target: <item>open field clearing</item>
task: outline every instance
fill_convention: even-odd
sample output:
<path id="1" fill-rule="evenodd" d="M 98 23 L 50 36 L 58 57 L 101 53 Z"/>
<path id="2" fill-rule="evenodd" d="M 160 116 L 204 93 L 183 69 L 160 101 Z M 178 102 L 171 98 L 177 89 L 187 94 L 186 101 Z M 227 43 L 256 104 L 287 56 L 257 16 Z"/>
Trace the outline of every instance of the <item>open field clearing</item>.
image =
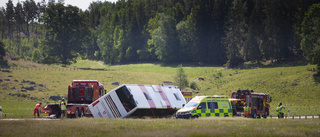
<path id="1" fill-rule="evenodd" d="M 83 118 L 78 119 L 49 120 L 37 120 L 1 121 L 0 126 L 0 136 L 160 136 L 158 137 L 167 136 L 226 136 L 311 136 L 315 137 L 320 135 L 320 119 L 302 119 L 300 120 L 284 119 L 279 120 L 275 119 L 256 119 L 234 118 L 202 118 L 190 120 L 180 119 L 105 119 Z"/>
<path id="2" fill-rule="evenodd" d="M 169 81 L 174 82 L 173 78 L 177 71 L 177 66 L 163 66 L 159 64 L 153 64 L 149 63 L 141 64 L 134 64 L 110 66 L 105 65 L 101 62 L 85 60 L 80 60 L 75 64 L 66 68 L 57 66 L 45 65 L 20 60 L 18 61 L 9 61 L 12 65 L 11 72 L 0 72 L 0 79 L 4 80 L 0 84 L 0 104 L 3 110 L 3 118 L 5 114 L 9 118 L 29 118 L 33 117 L 33 109 L 35 104 L 40 102 L 44 103 L 48 102 L 53 103 L 57 103 L 48 98 L 53 95 L 58 95 L 62 97 L 66 97 L 68 85 L 74 80 L 97 80 L 103 83 L 106 90 L 110 91 L 118 86 L 110 84 L 116 81 L 122 84 L 151 84 L 158 85 L 163 83 L 163 81 Z M 226 69 L 222 67 L 207 66 L 203 67 L 196 66 L 185 66 L 183 68 L 190 81 L 192 80 L 196 81 L 199 88 L 197 91 L 193 90 L 193 96 L 202 95 L 225 95 L 230 97 L 231 93 L 239 89 L 252 89 L 256 92 L 269 93 L 272 98 L 270 114 L 274 117 L 276 113 L 275 109 L 277 104 L 281 101 L 287 109 L 290 108 L 290 115 L 320 115 L 320 109 L 319 101 L 320 93 L 320 84 L 315 82 L 312 76 L 315 72 L 311 71 L 316 67 L 313 65 L 302 65 L 300 66 L 264 67 L 258 67 L 250 69 Z M 20 91 L 23 87 L 35 86 L 34 90 Z M 36 84 L 25 83 L 21 83 L 25 80 L 33 81 Z M 10 79 L 10 81 L 5 81 L 4 79 Z M 197 79 L 202 77 L 204 80 Z M 87 70 L 79 69 L 86 68 Z"/>

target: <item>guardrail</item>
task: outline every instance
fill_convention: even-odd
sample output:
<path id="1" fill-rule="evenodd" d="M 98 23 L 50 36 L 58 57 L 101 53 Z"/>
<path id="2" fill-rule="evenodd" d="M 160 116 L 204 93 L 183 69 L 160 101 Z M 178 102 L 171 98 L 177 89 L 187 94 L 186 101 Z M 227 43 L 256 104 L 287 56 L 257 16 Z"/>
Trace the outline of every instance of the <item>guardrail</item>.
<path id="1" fill-rule="evenodd" d="M 320 119 L 320 115 L 316 115 L 306 116 L 297 115 L 299 116 L 288 116 L 290 117 L 286 116 L 282 119 Z M 274 119 L 278 119 L 278 117 L 275 117 L 269 116 L 269 118 Z"/>

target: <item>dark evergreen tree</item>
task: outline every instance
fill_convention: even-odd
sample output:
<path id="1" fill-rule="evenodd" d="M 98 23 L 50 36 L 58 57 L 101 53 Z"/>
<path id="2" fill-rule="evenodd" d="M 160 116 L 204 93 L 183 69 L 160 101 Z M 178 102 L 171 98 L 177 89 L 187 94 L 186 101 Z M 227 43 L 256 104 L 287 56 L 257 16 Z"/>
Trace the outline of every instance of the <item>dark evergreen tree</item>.
<path id="1" fill-rule="evenodd" d="M 243 46 L 242 51 L 243 56 L 245 61 L 253 61 L 251 62 L 258 61 L 259 64 L 259 61 L 261 58 L 262 60 L 262 56 L 260 48 L 262 42 L 263 26 L 264 15 L 262 11 L 262 6 L 261 8 L 262 3 L 258 0 L 254 1 L 253 2 L 253 8 L 249 17 L 248 24 L 248 31 L 246 37 L 246 44 Z"/>
<path id="2" fill-rule="evenodd" d="M 23 2 L 23 9 L 25 13 L 25 17 L 26 29 L 26 35 L 29 37 L 30 34 L 29 25 L 31 21 L 33 23 L 37 16 L 38 7 L 37 6 L 35 2 L 34 1 L 34 0 L 27 0 Z"/>
<path id="3" fill-rule="evenodd" d="M 5 37 L 6 32 L 7 28 L 7 24 L 6 26 L 7 21 L 5 15 L 5 9 L 4 8 L 0 8 L 0 23 L 1 37 L 2 41 Z"/>
<path id="4" fill-rule="evenodd" d="M 4 57 L 6 52 L 5 50 L 5 46 L 3 42 L 1 40 L 0 43 L 0 61 L 4 61 Z"/>
<path id="5" fill-rule="evenodd" d="M 317 64 L 318 72 L 320 71 L 320 2 L 319 4 L 315 4 L 311 6 L 306 14 L 304 19 L 302 23 L 302 30 L 301 36 L 302 38 L 301 45 L 303 52 L 303 54 L 309 58 L 312 62 L 313 64 Z"/>
<path id="6" fill-rule="evenodd" d="M 24 19 L 25 16 L 24 13 L 22 5 L 20 2 L 18 2 L 15 8 L 14 13 L 15 11 L 15 16 L 14 16 L 16 24 L 17 38 L 17 40 L 19 40 L 21 36 L 20 37 L 20 33 L 22 30 L 20 29 L 23 29 Z"/>
<path id="7" fill-rule="evenodd" d="M 228 60 L 226 64 L 227 66 L 231 67 L 235 67 L 243 63 L 244 62 L 243 57 L 242 57 L 240 52 L 243 47 L 244 47 L 246 39 L 247 31 L 247 20 L 246 16 L 247 8 L 246 2 L 243 0 L 234 0 L 229 10 L 229 11 L 225 25 L 226 29 L 225 34 L 226 32 L 226 37 L 224 37 L 224 43 L 226 46 L 226 52 Z"/>
<path id="8" fill-rule="evenodd" d="M 12 2 L 12 0 L 8 0 L 8 3 L 6 3 L 6 7 L 5 14 L 7 21 L 8 35 L 10 39 L 13 39 L 13 29 L 15 21 L 14 18 L 14 6 Z"/>

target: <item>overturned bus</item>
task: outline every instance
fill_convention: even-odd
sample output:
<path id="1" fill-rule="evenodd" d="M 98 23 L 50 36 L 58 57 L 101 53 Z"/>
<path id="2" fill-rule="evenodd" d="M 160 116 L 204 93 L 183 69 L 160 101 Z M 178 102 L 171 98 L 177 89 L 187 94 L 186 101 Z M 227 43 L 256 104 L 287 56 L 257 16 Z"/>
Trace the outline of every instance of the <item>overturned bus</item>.
<path id="1" fill-rule="evenodd" d="M 186 103 L 186 102 L 181 92 L 178 87 L 172 86 L 148 85 L 138 85 L 124 84 L 114 89 L 108 93 L 98 99 L 92 103 L 88 106 L 94 118 L 100 118 L 98 117 L 107 118 L 116 118 L 139 117 L 149 116 L 152 117 L 164 117 L 171 116 Z"/>

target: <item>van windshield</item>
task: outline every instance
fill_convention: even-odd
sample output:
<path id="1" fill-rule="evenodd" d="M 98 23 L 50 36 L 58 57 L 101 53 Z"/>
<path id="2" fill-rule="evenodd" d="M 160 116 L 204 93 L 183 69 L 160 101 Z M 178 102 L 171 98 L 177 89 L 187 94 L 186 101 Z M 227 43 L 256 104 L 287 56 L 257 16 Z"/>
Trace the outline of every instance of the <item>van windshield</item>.
<path id="1" fill-rule="evenodd" d="M 200 103 L 198 102 L 189 102 L 183 107 L 186 108 L 194 108 Z"/>

